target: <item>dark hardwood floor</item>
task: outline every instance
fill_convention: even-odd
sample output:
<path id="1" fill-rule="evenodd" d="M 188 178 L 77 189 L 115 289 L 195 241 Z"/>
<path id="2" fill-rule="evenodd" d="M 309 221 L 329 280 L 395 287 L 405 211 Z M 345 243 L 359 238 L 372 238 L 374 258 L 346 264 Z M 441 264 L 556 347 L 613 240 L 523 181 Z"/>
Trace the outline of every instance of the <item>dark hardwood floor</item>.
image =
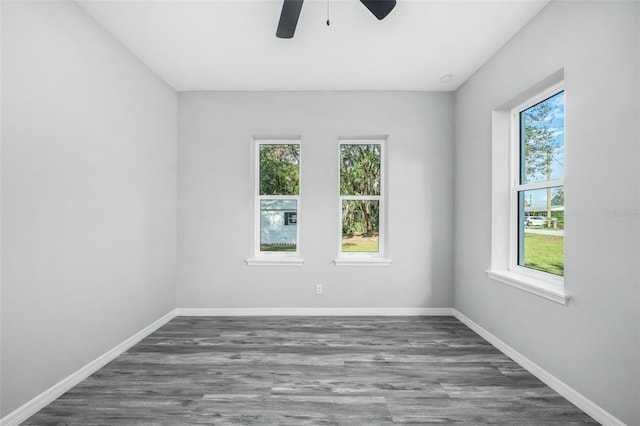
<path id="1" fill-rule="evenodd" d="M 364 425 L 436 423 L 534 425 L 577 425 L 597 423 L 453 317 L 178 317 L 30 418 L 25 424 L 36 425 L 175 425 L 198 424 L 314 425 Z"/>

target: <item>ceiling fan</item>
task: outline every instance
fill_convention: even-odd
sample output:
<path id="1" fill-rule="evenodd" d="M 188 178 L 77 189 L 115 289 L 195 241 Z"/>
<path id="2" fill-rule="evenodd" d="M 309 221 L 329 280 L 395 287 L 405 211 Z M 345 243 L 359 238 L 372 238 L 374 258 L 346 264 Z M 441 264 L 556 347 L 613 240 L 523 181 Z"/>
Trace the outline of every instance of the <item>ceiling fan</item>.
<path id="1" fill-rule="evenodd" d="M 298 20 L 303 3 L 304 0 L 283 0 L 283 5 L 280 18 L 276 33 L 277 38 L 292 38 L 295 32 Z M 378 20 L 381 20 L 387 16 L 396 5 L 396 0 L 360 0 Z"/>

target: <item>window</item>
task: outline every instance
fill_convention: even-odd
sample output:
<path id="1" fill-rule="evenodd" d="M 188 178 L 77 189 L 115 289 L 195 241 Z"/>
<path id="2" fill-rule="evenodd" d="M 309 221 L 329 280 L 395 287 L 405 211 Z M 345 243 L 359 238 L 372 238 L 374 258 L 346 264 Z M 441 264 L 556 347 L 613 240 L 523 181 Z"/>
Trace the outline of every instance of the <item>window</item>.
<path id="1" fill-rule="evenodd" d="M 339 215 L 340 221 L 339 250 L 339 259 L 336 259 L 336 264 L 346 263 L 351 264 L 363 262 L 367 264 L 376 263 L 386 265 L 390 263 L 387 259 L 383 259 L 385 252 L 385 229 L 384 158 L 384 144 L 382 140 L 350 140 L 339 142 Z"/>
<path id="2" fill-rule="evenodd" d="M 492 160 L 491 267 L 485 272 L 492 279 L 564 305 L 568 303 L 570 296 L 565 292 L 564 270 L 565 194 L 565 113 L 564 70 L 559 70 L 529 90 L 506 103 L 492 113 Z"/>
<path id="3" fill-rule="evenodd" d="M 284 225 L 287 226 L 293 226 L 297 225 L 297 212 L 285 212 L 284 221 Z"/>
<path id="4" fill-rule="evenodd" d="M 255 155 L 256 169 L 255 178 L 256 220 L 255 257 L 246 261 L 249 265 L 300 263 L 299 248 L 298 216 L 300 209 L 300 175 L 301 145 L 299 140 L 257 140 L 255 144 Z"/>
<path id="5" fill-rule="evenodd" d="M 516 209 L 515 240 L 516 244 L 513 250 L 515 268 L 522 268 L 562 277 L 564 272 L 564 91 L 555 89 L 551 95 L 547 93 L 513 110 L 514 134 L 514 184 L 512 190 L 512 207 Z"/>

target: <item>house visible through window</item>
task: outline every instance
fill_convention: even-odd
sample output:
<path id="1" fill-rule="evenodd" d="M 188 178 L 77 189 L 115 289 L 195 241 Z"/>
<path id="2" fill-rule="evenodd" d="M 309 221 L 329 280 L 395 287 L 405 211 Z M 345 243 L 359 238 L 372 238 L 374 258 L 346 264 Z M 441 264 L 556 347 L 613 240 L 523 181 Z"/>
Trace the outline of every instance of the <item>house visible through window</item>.
<path id="1" fill-rule="evenodd" d="M 513 207 L 517 209 L 515 260 L 515 266 L 560 276 L 564 276 L 564 229 L 565 225 L 564 204 L 564 134 L 564 91 L 557 88 L 551 93 L 547 93 L 513 110 L 515 144 L 514 169 L 514 184 L 512 190 Z"/>
<path id="2" fill-rule="evenodd" d="M 298 237 L 297 222 L 299 206 L 300 182 L 300 144 L 283 141 L 260 141 L 256 144 L 257 172 L 257 197 L 259 238 L 257 238 L 256 252 L 260 254 L 281 253 L 296 253 L 298 249 Z"/>
<path id="3" fill-rule="evenodd" d="M 341 227 L 340 250 L 341 254 L 358 254 L 381 255 L 383 246 L 381 239 L 383 235 L 383 170 L 382 166 L 383 152 L 383 145 L 381 141 L 350 141 L 339 144 L 340 158 L 340 215 Z"/>

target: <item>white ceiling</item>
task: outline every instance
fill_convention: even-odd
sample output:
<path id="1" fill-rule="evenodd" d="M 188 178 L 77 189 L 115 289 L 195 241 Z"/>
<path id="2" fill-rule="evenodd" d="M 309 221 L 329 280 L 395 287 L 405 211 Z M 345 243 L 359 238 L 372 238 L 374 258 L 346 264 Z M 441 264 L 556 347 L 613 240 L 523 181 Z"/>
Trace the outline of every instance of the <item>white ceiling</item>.
<path id="1" fill-rule="evenodd" d="M 117 39 L 175 89 L 179 91 L 204 90 L 412 90 L 445 91 L 456 89 L 547 4 L 549 0 L 470 0 L 466 1 L 398 0 L 396 8 L 380 22 L 357 0 L 330 0 L 331 26 L 326 26 L 327 0 L 305 0 L 294 39 L 277 39 L 275 33 L 282 5 L 282 0 L 112 0 L 108 1 L 78 0 L 78 4 Z M 440 78 L 452 74 L 451 82 L 441 83 Z"/>

